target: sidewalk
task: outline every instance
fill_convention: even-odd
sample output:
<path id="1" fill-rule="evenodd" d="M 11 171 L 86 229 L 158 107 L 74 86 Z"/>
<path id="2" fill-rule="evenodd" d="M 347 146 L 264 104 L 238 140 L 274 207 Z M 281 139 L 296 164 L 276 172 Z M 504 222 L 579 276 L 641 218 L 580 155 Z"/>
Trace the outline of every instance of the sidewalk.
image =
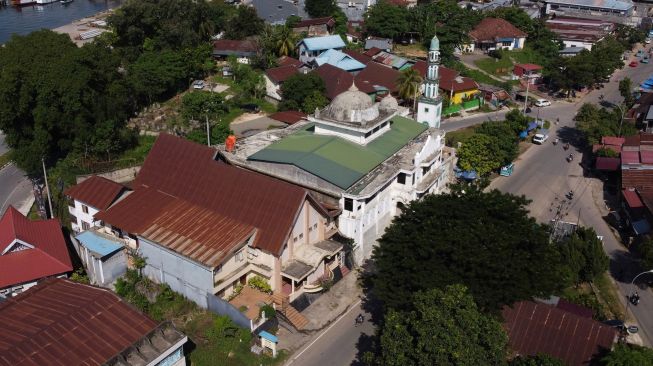
<path id="1" fill-rule="evenodd" d="M 313 334 L 325 328 L 349 309 L 352 304 L 359 300 L 362 293 L 361 289 L 358 285 L 358 271 L 354 269 L 328 291 L 321 296 L 301 313 L 304 316 L 310 321 L 303 332 L 293 331 L 280 327 L 278 335 L 279 339 L 279 348 L 287 350 L 291 352 L 300 348 L 311 339 Z"/>

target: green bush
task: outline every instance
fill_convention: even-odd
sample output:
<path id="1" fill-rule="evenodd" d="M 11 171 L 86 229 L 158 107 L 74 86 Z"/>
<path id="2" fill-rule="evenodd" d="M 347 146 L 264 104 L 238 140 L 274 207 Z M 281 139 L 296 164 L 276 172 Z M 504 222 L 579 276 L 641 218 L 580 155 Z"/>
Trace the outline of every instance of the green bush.
<path id="1" fill-rule="evenodd" d="M 268 319 L 270 319 L 276 316 L 276 312 L 274 308 L 271 306 L 267 304 L 261 306 L 259 316 L 261 316 L 261 314 L 265 313 L 265 317 Z"/>
<path id="2" fill-rule="evenodd" d="M 606 148 L 602 148 L 597 150 L 596 155 L 600 157 L 619 157 L 619 153 L 611 149 Z"/>
<path id="3" fill-rule="evenodd" d="M 266 293 L 272 293 L 272 291 L 271 287 L 265 279 L 259 276 L 254 276 L 248 280 L 248 285 L 252 288 L 254 288 Z"/>

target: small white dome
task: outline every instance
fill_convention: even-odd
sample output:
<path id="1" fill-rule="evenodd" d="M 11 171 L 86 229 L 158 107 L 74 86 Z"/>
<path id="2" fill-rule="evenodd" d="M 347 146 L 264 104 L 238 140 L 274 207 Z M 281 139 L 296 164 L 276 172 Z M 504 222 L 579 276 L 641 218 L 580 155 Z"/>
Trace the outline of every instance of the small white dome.
<path id="1" fill-rule="evenodd" d="M 393 112 L 397 110 L 398 110 L 398 103 L 396 99 L 389 94 L 381 100 L 379 106 L 379 110 L 386 113 Z"/>
<path id="2" fill-rule="evenodd" d="M 370 96 L 358 90 L 353 83 L 348 91 L 342 93 L 335 97 L 331 103 L 325 110 L 325 116 L 336 121 L 355 122 L 371 121 L 378 117 L 379 113 L 378 108 L 372 100 Z"/>

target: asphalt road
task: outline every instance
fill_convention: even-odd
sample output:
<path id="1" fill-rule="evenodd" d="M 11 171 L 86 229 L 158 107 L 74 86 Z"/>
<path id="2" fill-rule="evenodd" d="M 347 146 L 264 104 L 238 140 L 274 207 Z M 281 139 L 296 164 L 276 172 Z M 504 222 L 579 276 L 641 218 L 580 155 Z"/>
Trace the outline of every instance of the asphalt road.
<path id="1" fill-rule="evenodd" d="M 24 172 L 18 169 L 15 165 L 11 164 L 1 169 L 0 170 L 0 217 L 5 211 L 10 204 L 19 209 L 32 195 L 32 186 L 30 181 L 25 176 Z M 7 153 L 8 149 L 4 142 L 4 135 L 0 133 L 0 155 Z"/>
<path id="2" fill-rule="evenodd" d="M 532 146 L 517 160 L 514 174 L 509 178 L 499 177 L 490 186 L 508 192 L 525 195 L 533 200 L 530 206 L 531 214 L 541 221 L 546 222 L 553 218 L 554 212 L 549 210 L 552 202 L 560 202 L 562 196 L 571 189 L 576 193 L 574 199 L 563 211 L 568 213 L 563 220 L 574 222 L 579 221 L 581 225 L 592 227 L 604 238 L 605 251 L 612 257 L 611 273 L 622 275 L 624 282 L 617 282 L 622 295 L 621 300 L 625 302 L 625 295 L 633 291 L 629 284 L 633 274 L 620 272 L 622 266 L 628 266 L 628 254 L 613 234 L 603 219 L 596 203 L 602 203 L 600 183 L 595 178 L 585 177 L 580 163 L 581 153 L 573 148 L 576 159 L 571 163 L 565 162 L 565 157 L 568 153 L 562 150 L 562 144 L 555 146 L 550 142 L 558 136 L 563 140 L 573 140 L 575 133 L 573 126 L 573 118 L 578 108 L 585 102 L 598 103 L 600 95 L 604 95 L 604 100 L 619 103 L 622 99 L 618 90 L 618 81 L 625 77 L 630 77 L 635 87 L 653 74 L 653 65 L 640 64 L 635 68 L 626 67 L 615 72 L 609 82 L 602 89 L 594 91 L 577 103 L 557 102 L 540 110 L 540 117 L 553 121 L 559 117 L 560 123 L 551 127 L 551 138 L 541 146 Z M 324 331 L 312 337 L 311 341 L 299 351 L 293 355 L 286 365 L 302 366 L 315 365 L 350 365 L 355 363 L 360 348 L 364 349 L 366 336 L 374 333 L 373 324 L 367 323 L 362 328 L 353 328 L 354 318 L 361 310 L 360 306 L 356 306 Z M 628 308 L 636 317 L 644 343 L 651 345 L 649 340 L 653 338 L 653 294 L 649 291 L 640 291 L 641 301 L 640 306 Z M 487 120 L 500 120 L 507 111 L 480 115 L 473 115 L 467 118 L 446 121 L 442 123 L 442 130 L 451 131 L 482 123 Z M 593 197 L 591 185 L 598 186 L 598 196 Z M 533 108 L 532 116 L 537 115 L 537 109 Z"/>

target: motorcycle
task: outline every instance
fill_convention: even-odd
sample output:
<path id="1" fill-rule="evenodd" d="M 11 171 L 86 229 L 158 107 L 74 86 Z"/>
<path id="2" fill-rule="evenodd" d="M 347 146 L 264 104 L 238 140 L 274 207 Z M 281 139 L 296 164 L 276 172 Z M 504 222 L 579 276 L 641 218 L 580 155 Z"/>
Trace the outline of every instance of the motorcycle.
<path id="1" fill-rule="evenodd" d="M 553 145 L 557 145 L 559 141 L 560 140 L 556 138 L 553 142 Z"/>
<path id="2" fill-rule="evenodd" d="M 572 200 L 574 195 L 573 191 L 569 191 L 566 195 L 566 197 L 568 200 Z"/>
<path id="3" fill-rule="evenodd" d="M 571 154 L 566 158 L 567 162 L 569 162 L 573 161 L 573 154 Z"/>
<path id="4" fill-rule="evenodd" d="M 637 292 L 634 293 L 634 294 L 630 296 L 629 301 L 630 301 L 632 305 L 636 306 L 639 304 L 640 300 L 640 298 Z"/>
<path id="5" fill-rule="evenodd" d="M 363 323 L 365 319 L 363 315 L 361 314 L 360 314 L 356 317 L 355 322 L 355 326 L 357 326 Z"/>
<path id="6" fill-rule="evenodd" d="M 565 151 L 569 149 L 569 144 L 567 143 L 563 145 L 563 148 Z"/>

